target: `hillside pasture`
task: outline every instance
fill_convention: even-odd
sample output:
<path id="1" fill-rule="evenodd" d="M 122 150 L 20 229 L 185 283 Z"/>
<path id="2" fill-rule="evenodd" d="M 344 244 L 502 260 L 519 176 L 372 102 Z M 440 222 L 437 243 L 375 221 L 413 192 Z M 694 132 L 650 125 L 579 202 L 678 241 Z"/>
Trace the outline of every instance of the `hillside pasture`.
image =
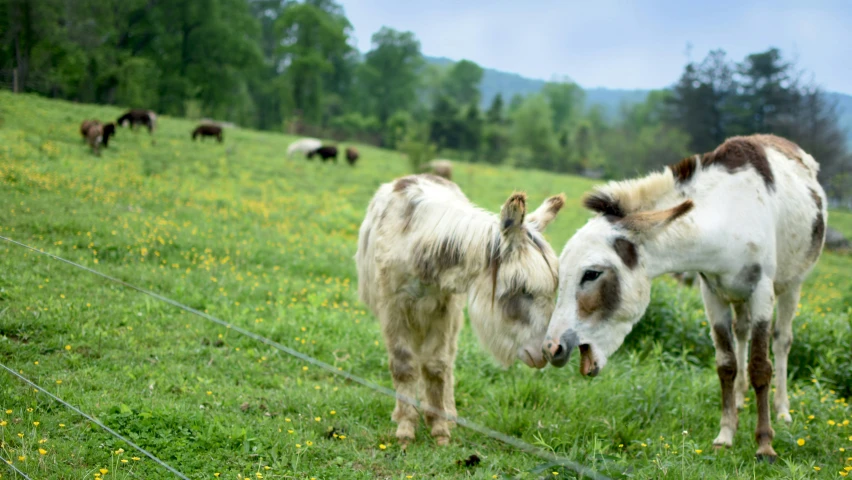
<path id="1" fill-rule="evenodd" d="M 161 116 L 154 136 L 122 128 L 97 158 L 80 139 L 78 129 L 81 118 L 116 119 L 122 110 L 0 92 L 0 235 L 7 236 L 167 296 L 386 387 L 392 386 L 378 324 L 358 301 L 354 260 L 359 225 L 373 192 L 382 183 L 407 173 L 408 163 L 397 153 L 357 144 L 361 157 L 356 166 L 284 158 L 291 137 L 236 128 L 226 130 L 224 144 L 191 141 L 194 122 Z M 190 478 L 575 478 L 574 473 L 457 426 L 449 446 L 437 447 L 421 423 L 417 440 L 403 453 L 396 443 L 390 416 L 395 400 L 320 370 L 261 343 L 83 271 L 0 241 L 0 361 L 131 439 Z M 852 412 L 847 401 L 852 392 L 852 256 L 825 253 L 805 286 L 790 359 L 792 425 L 774 422 L 777 464 L 755 462 L 753 392 L 749 397 L 732 450 L 713 451 L 712 442 L 718 428 L 720 399 L 710 336 L 697 289 L 683 288 L 667 277 L 655 281 L 650 310 L 602 375 L 592 380 L 581 378 L 574 358 L 566 369 L 533 371 L 519 364 L 503 371 L 481 350 L 468 325 L 463 328 L 455 371 L 459 415 L 573 460 L 613 478 L 837 478 L 852 470 Z M 169 473 L 119 440 L 0 370 L 0 455 L 34 478 L 167 478 Z M 546 235 L 557 251 L 590 214 L 579 207 L 579 198 L 593 183 L 585 178 L 458 163 L 453 178 L 474 202 L 495 212 L 514 189 L 526 190 L 535 206 L 548 196 L 563 191 L 569 201 Z M 850 234 L 850 213 L 830 213 L 830 224 Z M 464 465 L 472 454 L 480 458 L 478 465 Z"/>

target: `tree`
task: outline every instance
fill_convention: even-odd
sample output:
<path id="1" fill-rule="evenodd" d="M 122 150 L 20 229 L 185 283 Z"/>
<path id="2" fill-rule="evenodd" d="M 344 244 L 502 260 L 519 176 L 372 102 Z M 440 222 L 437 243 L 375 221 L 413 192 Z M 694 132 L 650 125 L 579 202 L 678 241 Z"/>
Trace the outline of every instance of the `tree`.
<path id="1" fill-rule="evenodd" d="M 503 99 L 502 94 L 498 93 L 494 97 L 488 110 L 486 114 L 486 121 L 490 124 L 495 125 L 499 125 L 503 123 Z"/>
<path id="2" fill-rule="evenodd" d="M 463 140 L 463 126 L 460 121 L 460 111 L 456 103 L 448 95 L 439 95 L 433 105 L 431 113 L 431 118 L 429 126 L 429 140 L 440 149 L 448 148 L 457 149 L 461 147 Z"/>
<path id="3" fill-rule="evenodd" d="M 412 32 L 400 32 L 384 27 L 372 36 L 372 48 L 365 56 L 365 60 L 358 72 L 360 85 L 366 95 L 370 98 L 370 104 L 367 108 L 369 112 L 377 116 L 384 125 L 393 112 L 411 109 L 416 101 L 419 82 L 418 74 L 424 63 L 420 50 L 420 44 Z"/>
<path id="4" fill-rule="evenodd" d="M 554 170 L 555 165 L 556 143 L 551 121 L 553 114 L 550 106 L 543 95 L 537 94 L 526 98 L 517 109 L 511 115 L 512 124 L 510 137 L 513 145 L 513 155 L 516 165 L 520 167 Z"/>
<path id="5" fill-rule="evenodd" d="M 467 106 L 464 117 L 461 121 L 462 128 L 462 136 L 460 140 L 459 148 L 471 152 L 475 160 L 481 148 L 483 129 L 483 120 L 478 106 L 478 102 L 473 102 Z"/>
<path id="6" fill-rule="evenodd" d="M 450 98 L 460 105 L 465 104 L 478 103 L 480 98 L 480 92 L 479 87 L 481 83 L 484 71 L 480 66 L 473 62 L 468 60 L 462 60 L 457 62 L 447 71 L 442 83 L 442 93 Z"/>
<path id="7" fill-rule="evenodd" d="M 551 82 L 545 84 L 542 91 L 550 106 L 552 111 L 552 122 L 554 129 L 559 130 L 566 129 L 570 129 L 571 125 L 576 122 L 582 113 L 584 94 L 583 90 L 575 83 L 555 83 Z"/>

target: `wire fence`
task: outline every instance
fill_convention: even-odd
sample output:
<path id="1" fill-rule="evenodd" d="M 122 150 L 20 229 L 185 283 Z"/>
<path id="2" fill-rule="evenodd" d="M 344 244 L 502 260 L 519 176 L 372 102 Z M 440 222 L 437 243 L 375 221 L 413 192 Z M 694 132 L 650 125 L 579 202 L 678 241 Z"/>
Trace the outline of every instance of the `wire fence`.
<path id="1" fill-rule="evenodd" d="M 124 436 L 104 424 L 103 423 L 53 394 L 49 392 L 9 367 L 0 362 L 0 367 L 30 386 L 68 408 L 110 433 L 138 451 L 148 457 L 180 478 L 185 480 L 189 480 L 186 476 L 146 450 L 136 444 Z"/>
<path id="2" fill-rule="evenodd" d="M 7 467 L 19 476 L 25 479 L 30 480 L 30 477 L 25 473 L 16 467 L 11 459 L 6 459 L 0 456 L 0 461 L 7 465 Z"/>
<path id="3" fill-rule="evenodd" d="M 69 265 L 144 294 L 175 307 L 253 339 L 333 374 L 359 384 L 381 394 L 392 397 L 422 410 L 456 423 L 458 425 L 515 448 L 520 451 L 540 458 L 555 466 L 560 466 L 586 477 L 597 480 L 609 480 L 608 478 L 577 462 L 554 454 L 515 437 L 510 436 L 473 422 L 457 415 L 451 415 L 428 404 L 422 404 L 417 400 L 343 370 L 270 339 L 209 314 L 193 308 L 157 293 L 48 252 L 4 236 L 0 236 L 2 240 Z"/>

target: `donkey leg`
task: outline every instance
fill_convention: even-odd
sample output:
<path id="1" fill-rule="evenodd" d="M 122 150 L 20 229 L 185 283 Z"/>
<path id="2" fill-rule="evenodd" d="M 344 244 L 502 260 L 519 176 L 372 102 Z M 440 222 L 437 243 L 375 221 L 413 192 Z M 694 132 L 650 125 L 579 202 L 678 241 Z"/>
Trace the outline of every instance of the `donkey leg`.
<path id="1" fill-rule="evenodd" d="M 712 326 L 712 337 L 714 342 L 717 371 L 720 380 L 722 397 L 722 414 L 720 422 L 720 431 L 713 443 L 714 448 L 731 447 L 733 443 L 733 438 L 737 428 L 738 420 L 735 398 L 734 383 L 737 373 L 737 360 L 734 352 L 732 328 L 732 318 L 731 307 L 717 296 L 702 278 L 701 285 L 701 290 L 708 319 Z"/>
<path id="2" fill-rule="evenodd" d="M 426 336 L 422 349 L 421 373 L 424 381 L 426 403 L 433 408 L 425 412 L 426 423 L 431 427 L 431 435 L 435 438 L 437 445 L 445 445 L 449 443 L 450 433 L 450 426 L 448 421 L 441 413 L 447 414 L 449 407 L 445 402 L 448 395 L 452 395 L 452 370 L 454 357 L 451 353 L 454 349 L 450 346 L 455 344 L 458 330 L 454 328 L 450 315 L 434 322 Z"/>
<path id="3" fill-rule="evenodd" d="M 417 387 L 420 375 L 415 352 L 412 347 L 411 335 L 406 328 L 400 326 L 402 316 L 393 317 L 394 324 L 390 319 L 383 319 L 383 331 L 389 356 L 389 367 L 393 380 L 395 390 L 401 395 L 413 400 L 417 398 Z M 396 436 L 400 443 L 404 445 L 415 438 L 416 425 L 420 417 L 415 406 L 398 398 L 391 418 L 398 424 Z"/>
<path id="4" fill-rule="evenodd" d="M 448 415 L 457 416 L 457 410 L 454 395 L 454 378 L 452 365 L 454 365 L 457 352 L 457 342 L 460 329 L 464 322 L 463 305 L 463 301 L 454 302 L 449 306 L 450 324 L 451 328 L 450 337 L 451 340 L 448 345 L 448 361 L 451 368 L 448 369 L 445 379 L 444 400 L 444 408 Z M 451 421 L 448 426 L 452 427 L 455 426 L 455 421 Z"/>
<path id="5" fill-rule="evenodd" d="M 775 361 L 776 390 L 774 400 L 774 406 L 778 418 L 790 424 L 792 420 L 789 410 L 789 401 L 787 393 L 787 361 L 793 338 L 792 323 L 800 296 L 801 284 L 791 287 L 777 298 L 777 309 L 776 322 L 774 327 L 772 348 Z"/>
<path id="6" fill-rule="evenodd" d="M 771 317 L 774 305 L 774 288 L 770 279 L 764 278 L 757 286 L 750 300 L 751 315 L 754 321 L 752 332 L 752 339 L 751 352 L 748 370 L 752 385 L 755 389 L 758 418 L 755 436 L 758 443 L 757 458 L 768 460 L 771 464 L 778 457 L 772 446 L 774 432 L 771 426 L 769 399 L 769 393 L 772 376 L 772 365 L 769 358 L 769 352 L 771 321 Z"/>
<path id="7" fill-rule="evenodd" d="M 751 330 L 751 319 L 749 310 L 747 304 L 739 304 L 734 306 L 735 317 L 734 324 L 736 360 L 738 368 L 734 386 L 737 410 L 744 408 L 744 399 L 749 387 L 748 377 L 746 368 L 748 363 L 747 353 Z"/>

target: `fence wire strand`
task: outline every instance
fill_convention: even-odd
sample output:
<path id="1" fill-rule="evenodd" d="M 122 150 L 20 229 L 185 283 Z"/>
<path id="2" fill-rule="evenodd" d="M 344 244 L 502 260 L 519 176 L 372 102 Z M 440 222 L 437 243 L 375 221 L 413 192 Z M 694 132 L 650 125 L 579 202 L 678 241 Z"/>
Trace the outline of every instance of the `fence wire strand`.
<path id="1" fill-rule="evenodd" d="M 186 476 L 138 445 L 93 417 L 87 414 L 53 394 L 44 389 L 30 380 L 4 364 L 0 363 L 0 367 L 35 389 L 40 393 L 47 395 L 55 401 L 70 409 L 115 436 L 152 460 L 184 480 L 189 480 Z"/>
<path id="2" fill-rule="evenodd" d="M 31 478 L 25 473 L 16 467 L 13 463 L 11 459 L 6 459 L 0 456 L 0 462 L 3 462 L 10 469 L 19 476 L 27 480 L 31 480 Z"/>
<path id="3" fill-rule="evenodd" d="M 221 319 L 183 304 L 150 290 L 146 289 L 64 258 L 10 238 L 0 235 L 0 239 L 72 266 L 144 294 L 163 302 L 246 336 L 336 375 L 359 384 L 372 390 L 397 399 L 420 409 L 454 422 L 461 426 L 545 460 L 554 465 L 558 465 L 595 480 L 610 480 L 609 478 L 567 458 L 561 457 L 519 439 L 470 421 L 462 417 L 452 415 L 426 404 L 422 404 L 417 400 L 343 370 L 270 339 Z"/>

